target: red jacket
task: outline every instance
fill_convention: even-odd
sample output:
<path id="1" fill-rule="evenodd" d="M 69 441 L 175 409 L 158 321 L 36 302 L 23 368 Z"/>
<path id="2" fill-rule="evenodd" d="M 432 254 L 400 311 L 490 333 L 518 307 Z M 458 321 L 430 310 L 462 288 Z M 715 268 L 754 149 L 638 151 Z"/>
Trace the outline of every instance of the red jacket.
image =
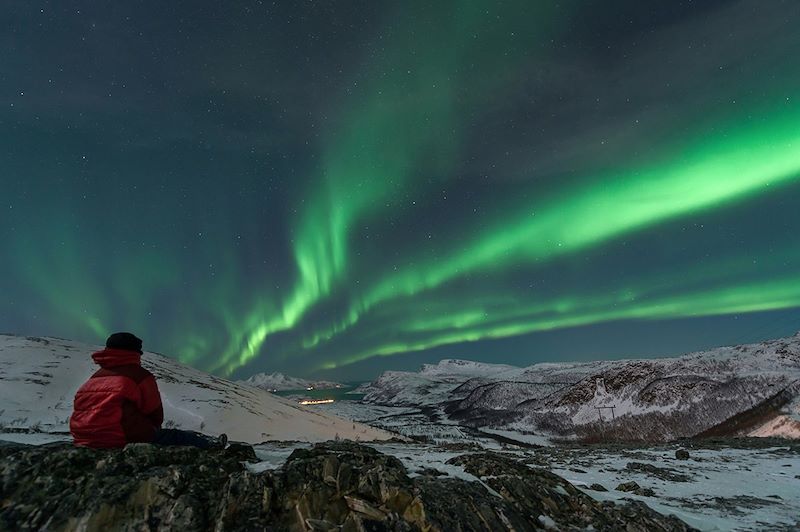
<path id="1" fill-rule="evenodd" d="M 70 420 L 70 429 L 76 445 L 97 448 L 108 448 L 121 447 L 130 442 L 150 442 L 163 421 L 163 411 L 161 399 L 154 376 L 140 365 L 141 353 L 134 351 L 107 348 L 91 355 L 95 362 L 101 366 L 77 391 L 74 401 L 74 410 Z"/>

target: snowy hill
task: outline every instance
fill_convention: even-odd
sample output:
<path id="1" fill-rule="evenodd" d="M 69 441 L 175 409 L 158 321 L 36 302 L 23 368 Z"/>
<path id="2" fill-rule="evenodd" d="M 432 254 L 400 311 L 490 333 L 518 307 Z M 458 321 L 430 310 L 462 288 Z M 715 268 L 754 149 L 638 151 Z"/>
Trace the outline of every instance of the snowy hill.
<path id="1" fill-rule="evenodd" d="M 717 435 L 739 435 L 800 437 L 800 334 L 792 337 L 747 345 L 720 348 L 674 358 L 542 364 L 521 368 L 463 361 L 445 361 L 435 366 L 424 366 L 420 372 L 386 372 L 369 386 L 364 400 L 377 404 L 400 406 L 438 406 L 462 424 L 477 428 L 585 439 L 662 440 L 694 436 L 715 428 Z"/>
<path id="2" fill-rule="evenodd" d="M 239 382 L 250 385 L 269 391 L 285 391 L 315 389 L 326 389 L 341 388 L 343 385 L 339 383 L 328 381 L 314 381 L 288 376 L 281 373 L 258 373 L 245 380 Z"/>
<path id="3" fill-rule="evenodd" d="M 491 364 L 471 361 L 452 359 L 444 359 L 435 364 L 423 364 L 419 373 L 432 377 L 447 377 L 451 376 L 482 377 L 488 375 L 494 375 L 517 371 L 520 369 L 513 366 L 500 364 Z"/>
<path id="4" fill-rule="evenodd" d="M 385 372 L 373 382 L 359 389 L 366 394 L 363 401 L 376 404 L 395 406 L 410 406 L 414 407 L 439 404 L 452 398 L 453 391 L 470 379 L 493 379 L 500 380 L 510 378 L 524 370 L 512 366 L 446 359 L 434 365 L 424 364 L 419 372 L 389 371 Z"/>
<path id="5" fill-rule="evenodd" d="M 254 443 L 269 440 L 326 441 L 337 437 L 356 440 L 384 440 L 392 437 L 389 433 L 306 408 L 252 386 L 215 377 L 184 365 L 162 355 L 145 352 L 141 363 L 156 376 L 161 393 L 165 411 L 165 425 L 214 434 L 227 433 L 230 439 Z M 25 431 L 67 434 L 74 392 L 97 368 L 89 355 L 99 347 L 55 338 L 40 338 L 0 335 L 0 440 L 5 433 Z"/>
<path id="6" fill-rule="evenodd" d="M 558 430 L 558 424 L 562 424 L 566 435 L 574 432 L 583 438 L 655 439 L 666 440 L 697 435 L 780 395 L 788 391 L 787 401 L 796 395 L 795 384 L 800 378 L 800 335 L 789 338 L 733 347 L 724 347 L 674 358 L 593 363 L 573 370 L 576 382 L 549 395 L 508 406 L 521 417 L 512 425 L 518 428 L 550 426 Z M 529 380 L 541 381 L 544 376 L 552 376 L 552 371 L 534 366 L 525 370 Z M 764 409 L 765 423 L 778 415 L 779 411 Z M 758 434 L 761 426 L 757 423 L 748 428 Z M 566 378 L 570 372 L 560 372 Z M 773 435 L 768 431 L 761 435 Z"/>

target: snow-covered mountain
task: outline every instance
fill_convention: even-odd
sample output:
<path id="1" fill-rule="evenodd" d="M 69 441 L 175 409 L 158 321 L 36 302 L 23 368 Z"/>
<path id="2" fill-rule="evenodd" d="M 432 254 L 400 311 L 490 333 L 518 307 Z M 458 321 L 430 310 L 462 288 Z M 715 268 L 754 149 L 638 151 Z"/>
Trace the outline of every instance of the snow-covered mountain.
<path id="1" fill-rule="evenodd" d="M 473 379 L 502 380 L 509 379 L 523 370 L 512 366 L 457 360 L 445 359 L 436 364 L 424 364 L 419 372 L 389 371 L 383 373 L 378 379 L 360 388 L 361 392 L 365 393 L 364 401 L 371 403 L 392 406 L 409 406 L 414 407 L 439 404 L 452 399 L 452 392 L 468 380 Z"/>
<path id="2" fill-rule="evenodd" d="M 240 382 L 260 388 L 269 391 L 285 391 L 315 389 L 327 389 L 340 388 L 344 385 L 340 383 L 321 380 L 317 381 L 298 378 L 285 375 L 281 373 L 258 373 Z"/>
<path id="3" fill-rule="evenodd" d="M 300 406 L 293 402 L 273 395 L 256 387 L 219 378 L 189 367 L 162 355 L 145 352 L 141 363 L 156 376 L 164 405 L 166 425 L 213 434 L 227 433 L 230 439 L 252 443 L 271 440 L 325 441 L 339 437 L 356 440 L 383 440 L 393 437 L 390 433 Z M 41 338 L 0 335 L 0 440 L 3 433 L 26 431 L 67 434 L 73 398 L 78 387 L 98 368 L 89 356 L 100 347 L 56 338 Z"/>
<path id="4" fill-rule="evenodd" d="M 762 436 L 800 437 L 800 338 L 799 334 L 792 337 L 747 345 L 720 348 L 671 358 L 570 363 L 546 363 L 523 368 L 459 361 L 445 361 L 435 366 L 424 366 L 420 372 L 386 372 L 369 386 L 364 400 L 377 404 L 404 406 L 442 406 L 452 419 L 473 427 L 586 439 L 665 440 L 707 433 L 717 435 L 748 434 Z"/>

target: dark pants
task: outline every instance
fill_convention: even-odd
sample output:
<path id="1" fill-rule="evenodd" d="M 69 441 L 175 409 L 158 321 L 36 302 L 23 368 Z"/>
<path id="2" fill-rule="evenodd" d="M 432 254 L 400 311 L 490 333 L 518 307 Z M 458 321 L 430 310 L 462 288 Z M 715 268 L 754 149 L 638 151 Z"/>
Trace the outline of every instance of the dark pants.
<path id="1" fill-rule="evenodd" d="M 214 440 L 211 437 L 195 432 L 176 429 L 157 429 L 153 442 L 154 444 L 166 446 L 190 446 L 197 447 L 201 449 L 210 449 Z"/>

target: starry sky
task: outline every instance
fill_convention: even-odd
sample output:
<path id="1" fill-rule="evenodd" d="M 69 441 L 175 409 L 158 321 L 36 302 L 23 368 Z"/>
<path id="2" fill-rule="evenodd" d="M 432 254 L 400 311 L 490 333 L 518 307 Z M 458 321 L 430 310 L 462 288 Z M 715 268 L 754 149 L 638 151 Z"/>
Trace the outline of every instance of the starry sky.
<path id="1" fill-rule="evenodd" d="M 144 339 L 145 346 L 217 375 L 244 377 L 261 370 L 347 379 L 370 378 L 383 369 L 409 369 L 447 357 L 523 365 L 543 361 L 653 356 L 790 334 L 800 329 L 800 28 L 800 3 L 793 0 L 416 1 L 355 0 L 279 2 L 136 1 L 114 3 L 10 0 L 0 7 L 0 330 L 101 343 L 110 332 L 129 329 Z"/>

